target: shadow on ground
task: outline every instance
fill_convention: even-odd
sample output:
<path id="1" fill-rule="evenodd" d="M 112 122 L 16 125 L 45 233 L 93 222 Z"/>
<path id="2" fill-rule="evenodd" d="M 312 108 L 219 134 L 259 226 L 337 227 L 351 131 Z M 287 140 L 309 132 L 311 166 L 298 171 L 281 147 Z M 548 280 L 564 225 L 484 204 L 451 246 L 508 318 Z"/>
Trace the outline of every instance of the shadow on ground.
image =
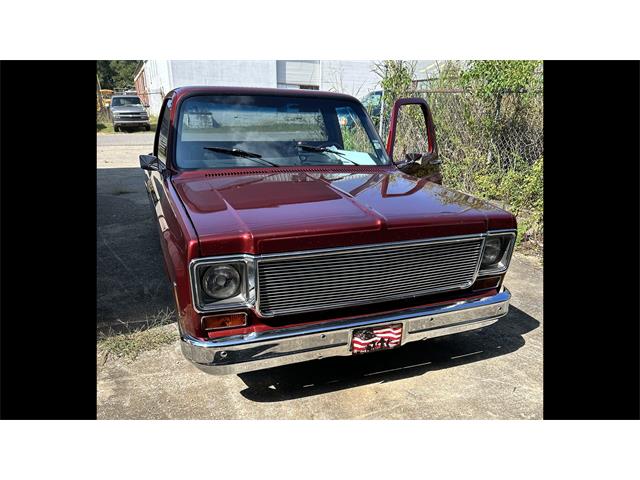
<path id="1" fill-rule="evenodd" d="M 138 168 L 103 168 L 97 170 L 97 331 L 103 334 L 129 330 L 155 323 L 157 319 L 164 318 L 175 309 L 170 283 L 164 270 L 164 262 L 158 236 L 158 231 L 145 189 L 143 172 Z"/>
<path id="2" fill-rule="evenodd" d="M 245 398 L 257 402 L 276 402 L 322 394 L 374 383 L 385 383 L 420 375 L 432 371 L 480 361 L 514 352 L 525 344 L 522 335 L 537 328 L 540 322 L 512 305 L 508 314 L 493 325 L 474 331 L 407 344 L 400 349 L 374 353 L 356 357 L 337 357 L 239 374 L 247 388 L 240 392 Z"/>

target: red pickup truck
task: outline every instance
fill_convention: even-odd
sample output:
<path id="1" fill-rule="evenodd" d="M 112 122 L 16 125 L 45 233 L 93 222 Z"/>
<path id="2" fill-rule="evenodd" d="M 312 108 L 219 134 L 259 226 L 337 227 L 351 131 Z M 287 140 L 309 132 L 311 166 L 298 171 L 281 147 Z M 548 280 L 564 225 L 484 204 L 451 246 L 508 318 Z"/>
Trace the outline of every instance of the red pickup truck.
<path id="1" fill-rule="evenodd" d="M 486 202 L 441 186 L 434 122 L 424 99 L 399 99 L 391 111 L 389 137 L 385 147 L 360 101 L 348 95 L 317 91 L 215 87 L 185 87 L 172 90 L 164 99 L 152 154 L 139 157 L 159 231 L 165 265 L 175 294 L 182 353 L 203 370 L 221 375 L 334 356 L 358 355 L 489 325 L 507 313 L 510 294 L 502 285 L 515 242 L 516 221 L 513 215 Z M 393 158 L 399 112 L 407 106 L 414 106 L 424 119 L 425 151 L 405 153 L 402 159 Z M 418 163 L 429 174 L 419 179 L 406 173 Z"/>

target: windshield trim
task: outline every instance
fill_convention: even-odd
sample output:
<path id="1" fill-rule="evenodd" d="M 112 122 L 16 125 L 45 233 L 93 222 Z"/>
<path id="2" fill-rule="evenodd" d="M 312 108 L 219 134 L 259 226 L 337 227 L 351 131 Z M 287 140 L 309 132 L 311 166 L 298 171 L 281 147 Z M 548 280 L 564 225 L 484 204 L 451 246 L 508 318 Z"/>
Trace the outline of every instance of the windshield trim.
<path id="1" fill-rule="evenodd" d="M 239 165 L 231 167 L 214 168 L 200 167 L 191 168 L 178 165 L 177 158 L 177 151 L 179 139 L 179 124 L 185 102 L 191 98 L 198 97 L 225 96 L 223 97 L 244 96 L 267 97 L 278 97 L 272 92 L 250 92 L 224 93 L 205 91 L 196 91 L 185 94 L 179 98 L 172 117 L 170 128 L 172 139 L 170 143 L 170 162 L 174 170 L 178 172 L 191 172 L 201 170 L 219 170 L 254 169 L 258 168 L 271 169 L 277 168 L 268 166 L 258 167 L 249 165 L 245 166 Z M 302 165 L 280 165 L 277 169 L 295 168 L 299 169 L 310 168 L 349 168 L 353 169 L 364 168 L 389 167 L 395 165 L 388 156 L 385 148 L 386 144 L 381 138 L 371 119 L 367 110 L 356 97 L 337 95 L 335 99 L 321 95 L 315 96 L 309 95 L 309 91 L 303 90 L 304 94 L 296 95 L 291 93 L 291 89 L 281 96 L 285 98 L 315 99 L 319 101 L 341 101 L 346 106 L 354 106 L 362 111 L 364 121 L 372 141 L 378 141 L 381 146 L 380 157 L 383 163 L 376 165 L 315 165 L 306 167 Z M 319 93 L 329 93 L 320 90 Z"/>

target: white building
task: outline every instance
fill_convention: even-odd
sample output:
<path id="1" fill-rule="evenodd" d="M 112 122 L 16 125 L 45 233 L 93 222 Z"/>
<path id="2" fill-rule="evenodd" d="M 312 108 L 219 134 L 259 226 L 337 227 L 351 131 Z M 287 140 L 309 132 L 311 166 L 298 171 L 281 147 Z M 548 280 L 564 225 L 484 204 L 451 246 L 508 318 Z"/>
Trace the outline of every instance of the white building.
<path id="1" fill-rule="evenodd" d="M 165 94 L 177 87 L 192 85 L 231 86 L 311 89 L 342 92 L 358 97 L 378 88 L 380 79 L 373 71 L 375 62 L 371 60 L 358 61 L 324 60 L 258 60 L 254 61 L 240 60 L 197 61 L 183 60 L 145 60 L 135 79 L 136 89 L 144 102 L 149 104 L 151 113 L 158 114 Z M 418 61 L 415 76 L 424 77 L 424 71 L 435 61 Z"/>

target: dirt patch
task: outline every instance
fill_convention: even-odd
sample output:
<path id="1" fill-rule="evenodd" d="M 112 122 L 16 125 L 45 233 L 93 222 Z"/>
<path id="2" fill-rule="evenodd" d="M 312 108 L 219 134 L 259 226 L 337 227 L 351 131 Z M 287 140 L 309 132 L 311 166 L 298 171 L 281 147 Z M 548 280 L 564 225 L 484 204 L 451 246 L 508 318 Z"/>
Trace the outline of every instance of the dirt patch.
<path id="1" fill-rule="evenodd" d="M 516 252 L 524 256 L 534 259 L 542 266 L 543 260 L 543 247 L 539 243 L 532 241 L 522 241 L 516 248 Z"/>

